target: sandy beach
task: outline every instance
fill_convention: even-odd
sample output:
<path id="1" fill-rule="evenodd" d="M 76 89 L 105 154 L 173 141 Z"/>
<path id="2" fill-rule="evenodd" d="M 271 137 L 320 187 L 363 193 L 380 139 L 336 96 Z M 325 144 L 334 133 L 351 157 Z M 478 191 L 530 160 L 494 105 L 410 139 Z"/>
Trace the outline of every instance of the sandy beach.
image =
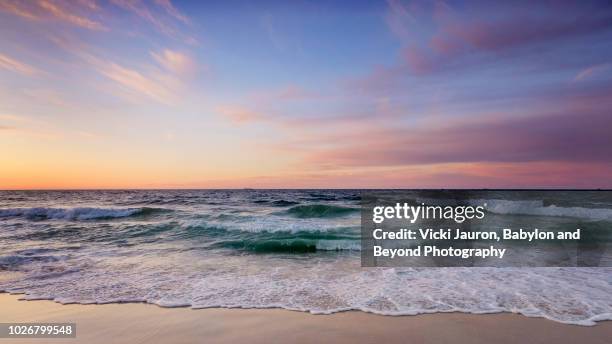
<path id="1" fill-rule="evenodd" d="M 0 322 L 73 322 L 77 324 L 77 339 L 54 339 L 53 343 L 189 343 L 199 342 L 218 343 L 282 343 L 286 342 L 307 343 L 313 342 L 366 343 L 380 342 L 391 343 L 444 343 L 449 342 L 472 343 L 608 343 L 612 335 L 612 322 L 601 322 L 591 327 L 562 324 L 539 318 L 530 318 L 513 314 L 498 314 L 476 315 L 455 313 L 392 317 L 356 312 L 347 312 L 330 315 L 319 315 L 275 309 L 215 309 L 163 308 L 153 305 L 141 304 L 64 305 L 50 301 L 20 301 L 20 295 L 0 294 Z M 44 343 L 45 339 L 0 339 L 0 343 Z"/>

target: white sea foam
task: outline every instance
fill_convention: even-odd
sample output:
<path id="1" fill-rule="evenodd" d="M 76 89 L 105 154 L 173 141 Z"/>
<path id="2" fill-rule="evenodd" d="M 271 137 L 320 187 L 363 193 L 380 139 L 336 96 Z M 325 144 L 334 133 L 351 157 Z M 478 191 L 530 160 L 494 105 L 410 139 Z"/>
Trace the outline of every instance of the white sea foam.
<path id="1" fill-rule="evenodd" d="M 36 207 L 34 208 L 8 208 L 0 209 L 0 218 L 7 217 L 23 217 L 29 219 L 51 219 L 74 220 L 90 220 L 104 218 L 118 218 L 131 216 L 143 212 L 143 208 L 101 208 L 89 207 L 67 208 L 58 208 Z"/>
<path id="2" fill-rule="evenodd" d="M 16 292 L 28 292 L 25 299 L 51 299 L 63 303 L 147 302 L 166 307 L 210 308 L 215 307 L 238 308 L 282 308 L 320 314 L 326 314 L 349 310 L 357 310 L 390 316 L 446 312 L 459 312 L 480 314 L 506 312 L 517 313 L 532 317 L 541 317 L 564 323 L 589 326 L 603 320 L 612 320 L 612 287 L 607 279 L 612 270 L 608 269 L 539 268 L 529 269 L 450 268 L 428 269 L 395 268 L 363 270 L 351 262 L 339 262 L 339 264 L 314 264 L 310 266 L 265 266 L 257 263 L 247 268 L 236 270 L 236 266 L 232 266 L 233 273 L 219 271 L 202 277 L 195 274 L 179 274 L 168 269 L 163 280 L 145 273 L 131 274 L 127 271 L 100 271 L 62 276 L 51 283 L 36 286 L 30 281 L 0 284 L 0 289 Z"/>
<path id="3" fill-rule="evenodd" d="M 348 228 L 355 228 L 359 231 L 360 220 L 359 213 L 346 218 L 330 220 L 326 219 L 299 219 L 289 218 L 271 215 L 261 216 L 244 216 L 238 219 L 184 220 L 180 222 L 181 226 L 186 228 L 211 227 L 224 229 L 230 231 L 238 231 L 254 233 L 261 233 L 266 232 L 270 233 L 281 232 L 288 232 L 292 233 L 305 232 L 327 232 L 340 230 Z"/>
<path id="4" fill-rule="evenodd" d="M 489 199 L 478 199 L 469 201 L 474 205 L 481 205 L 486 204 L 486 210 L 493 213 L 502 214 L 525 215 L 560 217 L 569 217 L 596 221 L 603 220 L 612 220 L 612 209 L 602 208 L 566 207 L 561 207 L 554 205 L 544 206 L 543 202 L 539 200 L 523 200 L 517 201 L 511 200 Z"/>

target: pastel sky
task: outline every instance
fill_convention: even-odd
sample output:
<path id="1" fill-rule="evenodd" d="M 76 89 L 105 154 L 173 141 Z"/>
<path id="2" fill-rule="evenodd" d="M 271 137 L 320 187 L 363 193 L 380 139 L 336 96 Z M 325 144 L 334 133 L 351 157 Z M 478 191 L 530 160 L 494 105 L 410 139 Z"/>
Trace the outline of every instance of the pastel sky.
<path id="1" fill-rule="evenodd" d="M 288 1 L 0 0 L 0 189 L 49 188 L 347 188 L 397 187 L 414 188 L 464 187 L 509 188 L 539 187 L 612 188 L 612 7 L 609 1 Z"/>

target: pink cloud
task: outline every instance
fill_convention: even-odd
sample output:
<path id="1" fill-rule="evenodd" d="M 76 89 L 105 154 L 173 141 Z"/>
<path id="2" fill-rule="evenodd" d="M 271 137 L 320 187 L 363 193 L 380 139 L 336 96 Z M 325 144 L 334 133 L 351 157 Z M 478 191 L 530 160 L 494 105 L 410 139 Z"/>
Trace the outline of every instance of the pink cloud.
<path id="1" fill-rule="evenodd" d="M 196 65 L 196 61 L 189 56 L 188 54 L 180 52 L 167 49 L 162 50 L 164 51 L 158 52 L 152 52 L 151 54 L 154 59 L 162 66 L 167 70 L 178 75 L 182 75 L 184 76 L 189 75 L 195 72 L 197 68 Z"/>
<path id="2" fill-rule="evenodd" d="M 375 111 L 367 110 L 368 115 L 362 116 L 356 113 L 299 120 L 276 117 L 268 121 L 288 133 L 291 138 L 279 144 L 278 149 L 302 158 L 304 166 L 338 169 L 389 168 L 393 167 L 456 163 L 520 163 L 540 161 L 553 161 L 579 163 L 612 163 L 612 141 L 609 131 L 612 126 L 612 118 L 609 114 L 609 109 L 612 105 L 609 89 L 593 88 L 582 92 L 544 93 L 536 96 L 547 104 L 554 103 L 554 107 L 547 106 L 545 112 L 537 106 L 527 107 L 521 115 L 495 114 L 462 117 L 446 114 L 441 117 L 425 118 L 419 122 L 411 121 L 409 127 L 400 120 L 406 116 L 406 110 L 381 103 L 381 116 L 387 116 L 382 122 Z"/>
<path id="3" fill-rule="evenodd" d="M 390 31 L 399 38 L 403 45 L 400 63 L 406 65 L 410 71 L 417 74 L 439 72 L 465 56 L 507 52 L 521 47 L 596 33 L 605 30 L 612 29 L 612 17 L 604 11 L 596 11 L 587 5 L 578 2 L 561 5 L 540 3 L 528 8 L 521 8 L 519 4 L 507 3 L 495 7 L 477 6 L 469 2 L 459 9 L 442 2 L 433 4 L 413 2 L 408 6 L 398 0 L 388 1 L 389 9 L 386 21 Z"/>
<path id="4" fill-rule="evenodd" d="M 16 60 L 6 55 L 0 53 L 0 68 L 28 76 L 32 76 L 42 73 L 38 69 L 27 64 Z"/>
<path id="5" fill-rule="evenodd" d="M 116 62 L 104 53 L 81 41 L 72 36 L 53 35 L 49 38 L 59 48 L 77 58 L 77 62 L 82 63 L 81 67 L 90 69 L 111 82 L 105 83 L 95 82 L 95 88 L 132 104 L 139 104 L 153 100 L 164 105 L 176 105 L 184 97 L 184 93 L 188 88 L 191 74 L 196 68 L 196 62 L 186 53 L 180 53 L 167 49 L 163 49 L 159 52 L 149 54 L 152 59 L 130 63 Z"/>
<path id="6" fill-rule="evenodd" d="M 91 2 L 80 1 L 76 2 L 52 0 L 24 1 L 15 1 L 8 0 L 0 2 L 0 10 L 31 20 L 55 20 L 92 30 L 107 30 L 107 28 L 99 22 L 88 17 L 87 14 L 98 7 L 92 7 Z"/>
<path id="7" fill-rule="evenodd" d="M 260 121 L 268 117 L 264 114 L 253 111 L 244 107 L 236 106 L 222 106 L 217 108 L 217 111 L 223 116 L 227 118 L 232 122 L 236 124 L 241 124 L 249 122 Z"/>
<path id="8" fill-rule="evenodd" d="M 611 63 L 606 63 L 604 64 L 600 64 L 589 67 L 581 71 L 574 77 L 574 81 L 582 81 L 598 75 L 599 74 L 604 73 L 608 71 L 612 65 Z"/>
<path id="9" fill-rule="evenodd" d="M 557 162 L 527 162 L 525 163 L 484 163 L 462 164 L 443 164 L 400 167 L 396 168 L 347 170 L 348 169 L 326 170 L 304 169 L 297 171 L 240 178 L 207 180 L 188 184 L 192 187 L 223 188 L 249 187 L 264 188 L 398 188 L 542 188 L 562 188 L 566 187 L 583 188 L 612 188 L 612 181 L 608 177 L 612 172 L 612 164 L 592 164 Z"/>
<path id="10" fill-rule="evenodd" d="M 88 18 L 80 16 L 73 14 L 71 8 L 64 8 L 59 6 L 55 3 L 51 1 L 39 0 L 38 5 L 42 8 L 46 10 L 54 16 L 60 20 L 85 28 L 93 30 L 106 30 L 106 28 L 101 24 Z"/>
<path id="11" fill-rule="evenodd" d="M 424 51 L 426 50 L 416 47 L 411 47 L 404 50 L 403 54 L 406 62 L 409 67 L 414 73 L 418 74 L 422 74 L 430 72 L 436 67 L 434 58 Z"/>
<path id="12" fill-rule="evenodd" d="M 101 5 L 94 0 L 35 0 L 31 1 L 3 0 L 0 4 L 0 11 L 8 13 L 28 20 L 40 22 L 59 22 L 94 31 L 108 31 L 115 30 L 118 26 L 114 24 L 117 18 L 112 11 L 112 7 L 105 4 Z M 198 40 L 194 37 L 189 36 L 178 24 L 190 24 L 189 18 L 179 11 L 170 0 L 155 0 L 156 6 L 141 0 L 109 0 L 115 6 L 133 14 L 151 24 L 160 32 L 173 38 L 181 40 L 191 45 L 198 45 Z M 105 25 L 106 22 L 112 22 L 112 25 Z"/>
<path id="13" fill-rule="evenodd" d="M 306 161 L 310 164 L 333 164 L 338 167 L 393 166 L 445 163 L 486 162 L 572 161 L 577 162 L 612 162 L 612 139 L 608 132 L 612 125 L 612 119 L 606 111 L 594 111 L 588 114 L 589 122 L 584 122 L 585 111 L 578 114 L 571 111 L 566 113 L 514 118 L 500 118 L 487 121 L 482 119 L 469 121 L 459 124 L 416 129 L 386 128 L 338 136 L 331 141 L 338 143 L 332 147 L 322 150 L 313 149 L 306 152 Z"/>

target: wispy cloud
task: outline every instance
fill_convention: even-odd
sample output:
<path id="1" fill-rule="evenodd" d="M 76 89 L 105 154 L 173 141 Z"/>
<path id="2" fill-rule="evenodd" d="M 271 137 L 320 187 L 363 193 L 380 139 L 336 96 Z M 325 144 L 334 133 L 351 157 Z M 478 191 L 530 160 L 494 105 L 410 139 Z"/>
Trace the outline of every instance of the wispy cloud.
<path id="1" fill-rule="evenodd" d="M 227 118 L 232 122 L 236 124 L 242 124 L 250 122 L 260 121 L 264 119 L 268 118 L 268 115 L 248 109 L 249 108 L 238 106 L 226 106 L 228 105 L 218 107 L 217 110 L 221 115 Z"/>
<path id="2" fill-rule="evenodd" d="M 117 25 L 127 16 L 117 16 L 117 12 L 127 11 L 146 21 L 162 34 L 188 41 L 187 36 L 177 24 L 189 24 L 189 19 L 177 9 L 171 1 L 161 0 L 146 2 L 139 0 L 111 0 L 107 2 L 100 2 L 93 0 L 47 0 L 21 1 L 8 0 L 0 2 L 0 10 L 29 21 L 27 28 L 39 32 L 62 53 L 67 52 L 77 58 L 78 68 L 89 68 L 113 83 L 114 88 L 96 84 L 97 89 L 109 89 L 113 95 L 141 103 L 143 98 L 165 104 L 175 104 L 184 90 L 188 79 L 193 81 L 199 65 L 187 49 L 160 49 L 138 57 L 132 56 L 128 59 L 123 59 L 111 49 L 103 49 L 90 42 L 73 29 L 46 24 L 45 22 L 61 22 L 67 25 L 92 31 L 105 31 L 99 35 L 111 38 L 127 28 L 123 25 Z M 6 54 L 0 53 L 0 70 L 6 70 L 28 76 L 34 76 L 48 73 Z M 27 91 L 34 97 L 55 105 L 66 105 L 59 95 L 41 89 Z M 57 51 L 48 48 L 35 53 L 46 55 L 47 59 L 41 58 L 47 65 L 55 63 L 62 64 L 57 58 Z M 77 67 L 63 64 L 63 71 L 70 73 L 76 71 Z M 147 44 L 161 37 L 152 37 L 151 32 L 147 32 Z M 131 38 L 136 41 L 144 36 L 135 33 Z M 53 76 L 63 78 L 62 74 Z M 55 74 L 48 68 L 49 74 Z M 86 35 L 99 34 L 91 32 Z"/>
<path id="3" fill-rule="evenodd" d="M 592 66 L 582 70 L 575 76 L 574 81 L 581 81 L 597 76 L 597 75 L 608 71 L 612 67 L 612 63 L 603 63 L 605 64 L 600 64 Z"/>
<path id="4" fill-rule="evenodd" d="M 179 30 L 175 25 L 162 16 L 144 2 L 140 0 L 111 0 L 112 3 L 117 6 L 132 13 L 153 25 L 156 29 L 167 36 L 182 40 L 189 44 L 193 44 L 197 42 L 195 38 L 187 35 Z M 189 22 L 188 18 L 177 10 L 169 0 L 163 1 L 155 1 L 171 18 L 178 20 L 184 24 L 190 23 Z"/>
<path id="5" fill-rule="evenodd" d="M 72 9 L 68 8 L 60 7 L 58 4 L 51 1 L 40 0 L 37 5 L 46 10 L 55 17 L 63 21 L 85 28 L 93 30 L 106 30 L 106 28 L 101 24 L 85 17 L 79 16 L 72 13 Z"/>
<path id="6" fill-rule="evenodd" d="M 186 16 L 182 13 L 174 6 L 170 0 L 155 0 L 156 4 L 160 6 L 170 15 L 186 24 L 191 24 L 191 22 L 187 16 Z"/>
<path id="7" fill-rule="evenodd" d="M 104 136 L 99 134 L 88 131 L 76 131 L 74 134 L 79 137 L 81 138 L 90 139 L 99 139 L 104 137 Z"/>
<path id="8" fill-rule="evenodd" d="M 249 93 L 239 102 L 227 104 L 223 104 L 216 107 L 216 111 L 223 117 L 235 124 L 242 124 L 259 122 L 269 124 L 280 127 L 286 127 L 299 126 L 297 127 L 309 126 L 309 122 L 316 122 L 324 117 L 329 123 L 335 120 L 324 115 L 319 115 L 314 118 L 310 116 L 310 112 L 304 113 L 297 109 L 300 105 L 309 104 L 309 106 L 318 101 L 324 101 L 330 97 L 321 93 L 308 90 L 294 84 L 291 84 L 284 87 L 253 91 Z M 297 107 L 295 111 L 286 110 L 286 106 L 293 106 Z"/>
<path id="9" fill-rule="evenodd" d="M 174 31 L 159 19 L 155 16 L 153 14 L 146 5 L 145 3 L 139 0 L 111 0 L 112 3 L 120 7 L 133 13 L 151 23 L 161 31 L 167 34 L 174 34 Z"/>
<path id="10" fill-rule="evenodd" d="M 6 130 L 6 134 L 14 136 L 18 136 L 37 139 L 54 140 L 62 137 L 63 135 L 60 131 L 48 122 L 27 116 L 2 113 L 4 114 L 0 114 L 0 123 L 2 122 L 9 123 L 9 125 L 0 125 L 2 127 Z"/>
<path id="11" fill-rule="evenodd" d="M 391 32 L 400 38 L 408 40 L 414 34 L 410 28 L 410 25 L 416 21 L 416 20 L 406 5 L 399 0 L 387 0 L 388 10 L 385 16 L 385 20 Z"/>
<path id="12" fill-rule="evenodd" d="M 71 104 L 66 100 L 64 96 L 58 92 L 52 89 L 36 88 L 29 88 L 23 90 L 23 94 L 24 94 L 31 99 L 43 104 L 47 104 L 54 105 L 60 107 L 67 107 Z"/>
<path id="13" fill-rule="evenodd" d="M 2 0 L 0 4 L 0 10 L 32 21 L 55 21 L 94 31 L 110 31 L 112 25 L 105 22 L 111 21 L 113 15 L 109 6 L 102 6 L 94 0 L 36 0 L 32 1 Z M 191 25 L 189 18 L 178 10 L 170 0 L 157 0 L 149 3 L 139 0 L 110 0 L 111 3 L 124 10 L 132 13 L 151 24 L 159 31 L 169 36 L 193 43 L 198 41 L 193 37 L 189 37 L 174 24 L 179 23 Z"/>
<path id="14" fill-rule="evenodd" d="M 188 55 L 184 53 L 167 49 L 160 52 L 151 52 L 152 57 L 163 67 L 168 71 L 175 74 L 184 76 L 192 74 L 196 71 L 196 64 L 195 60 Z"/>
<path id="15" fill-rule="evenodd" d="M 91 10 L 99 10 L 100 8 L 100 7 L 97 2 L 97 0 L 76 0 L 80 5 Z"/>
<path id="16" fill-rule="evenodd" d="M 0 53 L 0 67 L 10 71 L 18 73 L 29 76 L 33 76 L 42 73 L 38 69 L 27 64 L 16 60 L 6 55 Z"/>
<path id="17" fill-rule="evenodd" d="M 176 99 L 176 95 L 161 81 L 145 75 L 138 71 L 124 67 L 115 63 L 100 62 L 97 66 L 99 72 L 103 75 L 112 80 L 126 89 L 148 97 L 151 99 L 167 104 L 172 104 Z"/>
<path id="18" fill-rule="evenodd" d="M 0 2 L 0 10 L 25 18 L 32 20 L 38 19 L 39 17 L 33 13 L 30 8 L 26 7 L 27 3 L 24 1 L 15 1 L 8 0 Z"/>
<path id="19" fill-rule="evenodd" d="M 27 1 L 20 1 L 4 0 L 0 2 L 0 10 L 31 20 L 56 20 L 87 29 L 94 30 L 107 30 L 107 28 L 99 22 L 92 19 L 81 13 L 97 9 L 94 2 L 86 1 L 67 1 L 49 0 Z"/>
<path id="20" fill-rule="evenodd" d="M 285 50 L 286 46 L 286 42 L 279 33 L 274 24 L 274 20 L 273 16 L 269 13 L 265 13 L 260 20 L 263 28 L 267 34 L 268 37 L 273 46 L 278 50 L 281 51 Z"/>
<path id="21" fill-rule="evenodd" d="M 0 120 L 3 121 L 7 121 L 15 123 L 29 124 L 46 125 L 47 123 L 42 121 L 30 118 L 31 117 L 20 116 L 12 114 L 0 114 Z"/>
<path id="22" fill-rule="evenodd" d="M 168 49 L 163 49 L 159 52 L 144 55 L 145 59 L 130 64 L 117 62 L 106 56 L 105 52 L 101 51 L 74 37 L 58 36 L 52 36 L 51 40 L 59 47 L 77 58 L 84 67 L 91 69 L 113 83 L 106 85 L 97 82 L 96 88 L 105 92 L 134 104 L 152 100 L 167 105 L 174 105 L 181 99 L 198 65 L 188 54 L 176 52 Z"/>

